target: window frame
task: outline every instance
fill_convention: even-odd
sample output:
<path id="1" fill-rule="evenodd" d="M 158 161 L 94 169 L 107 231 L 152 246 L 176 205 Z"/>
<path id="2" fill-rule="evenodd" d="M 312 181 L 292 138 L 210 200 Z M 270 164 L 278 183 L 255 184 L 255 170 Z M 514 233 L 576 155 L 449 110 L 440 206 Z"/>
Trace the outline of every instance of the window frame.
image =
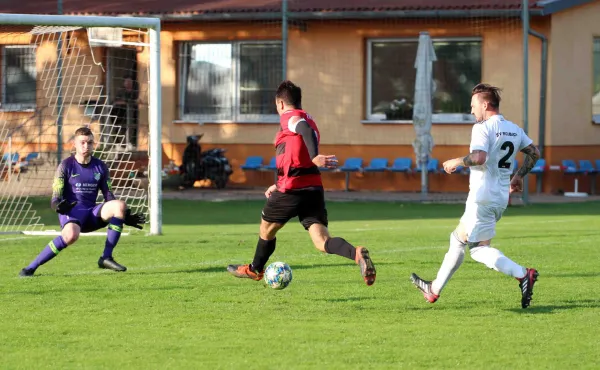
<path id="1" fill-rule="evenodd" d="M 1 68 L 0 104 L 0 111 L 7 112 L 34 112 L 37 108 L 37 80 L 38 76 L 37 63 L 37 45 L 33 44 L 4 44 L 0 46 L 2 67 Z M 36 89 L 35 100 L 32 104 L 24 103 L 7 103 L 5 102 L 7 86 L 6 71 L 7 63 L 5 49 L 34 49 L 35 74 Z"/>
<path id="2" fill-rule="evenodd" d="M 391 37 L 386 38 L 370 38 L 366 40 L 366 89 L 365 93 L 366 101 L 363 124 L 413 124 L 413 120 L 384 120 L 375 118 L 371 111 L 372 107 L 372 47 L 373 43 L 382 42 L 413 42 L 418 44 L 419 38 L 411 37 Z M 475 123 L 475 119 L 471 114 L 463 113 L 442 113 L 440 114 L 432 114 L 432 124 L 466 124 L 470 125 Z M 479 42 L 483 51 L 483 38 L 476 36 L 471 37 L 431 37 L 432 42 Z M 483 72 L 483 52 L 482 53 L 482 64 L 481 68 Z"/>
<path id="3" fill-rule="evenodd" d="M 598 44 L 598 48 L 600 48 L 600 36 L 592 36 L 592 66 L 591 70 L 592 76 L 592 92 L 591 96 L 592 100 L 591 102 L 592 107 L 591 112 L 592 123 L 595 125 L 600 125 L 600 113 L 594 115 L 593 100 L 595 93 L 595 86 L 594 86 L 597 77 L 600 81 L 600 76 L 596 77 L 595 72 L 595 68 L 596 44 Z M 600 59 L 600 52 L 598 56 Z M 596 94 L 600 94 L 600 90 L 599 92 Z"/>
<path id="4" fill-rule="evenodd" d="M 244 114 L 240 113 L 240 69 L 240 53 L 241 45 L 246 44 L 276 44 L 283 47 L 281 40 L 236 40 L 232 41 L 210 40 L 190 40 L 180 42 L 178 48 L 178 70 L 177 74 L 179 83 L 178 109 L 179 119 L 175 122 L 217 123 L 217 124 L 230 123 L 279 123 L 279 116 L 277 113 L 271 114 Z M 188 69 L 184 64 L 185 60 L 186 47 L 190 47 L 198 44 L 216 44 L 231 45 L 232 49 L 232 86 L 231 103 L 233 110 L 231 119 L 218 119 L 217 115 L 211 114 L 189 114 L 184 113 L 185 109 L 186 84 Z"/>

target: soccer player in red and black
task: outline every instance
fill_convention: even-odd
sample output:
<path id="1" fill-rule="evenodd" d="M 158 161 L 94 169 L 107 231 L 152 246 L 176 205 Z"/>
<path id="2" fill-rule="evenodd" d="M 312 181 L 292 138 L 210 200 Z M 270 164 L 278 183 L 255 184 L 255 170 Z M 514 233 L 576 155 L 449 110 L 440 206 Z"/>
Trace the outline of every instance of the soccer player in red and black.
<path id="1" fill-rule="evenodd" d="M 283 81 L 278 88 L 275 101 L 280 118 L 280 129 L 275 140 L 278 177 L 277 183 L 269 187 L 265 193 L 267 201 L 262 211 L 262 217 L 256 251 L 252 263 L 243 265 L 229 265 L 227 269 L 232 275 L 241 278 L 248 278 L 258 281 L 263 278 L 265 265 L 276 248 L 276 233 L 291 219 L 297 216 L 300 222 L 310 235 L 315 247 L 322 252 L 339 255 L 352 260 L 358 265 L 365 282 L 370 286 L 375 282 L 376 271 L 367 249 L 363 247 L 355 247 L 341 237 L 331 237 L 327 228 L 328 222 L 323 186 L 319 167 L 337 168 L 337 158 L 333 155 L 323 155 L 318 153 L 320 138 L 319 131 L 315 122 L 301 107 L 301 89 L 290 81 Z"/>

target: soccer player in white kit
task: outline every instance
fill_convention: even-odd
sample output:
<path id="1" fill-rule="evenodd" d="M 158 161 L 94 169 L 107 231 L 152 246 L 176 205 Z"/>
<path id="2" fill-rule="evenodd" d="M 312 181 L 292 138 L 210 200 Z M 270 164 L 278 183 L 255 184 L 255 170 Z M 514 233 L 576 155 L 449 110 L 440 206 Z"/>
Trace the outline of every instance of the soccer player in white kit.
<path id="1" fill-rule="evenodd" d="M 472 258 L 490 268 L 516 278 L 519 282 L 522 308 L 527 308 L 531 301 L 538 273 L 535 269 L 522 267 L 505 256 L 497 249 L 492 247 L 491 241 L 495 235 L 495 227 L 507 206 L 510 193 L 522 191 L 523 179 L 534 166 L 540 155 L 532 141 L 520 127 L 504 118 L 499 112 L 500 95 L 499 88 L 486 84 L 479 84 L 472 89 L 471 112 L 477 120 L 473 127 L 469 154 L 465 157 L 452 159 L 443 163 L 444 170 L 449 174 L 455 171 L 458 166 L 470 166 L 469 192 L 464 213 L 457 228 L 450 234 L 450 246 L 434 281 L 426 281 L 413 273 L 410 280 L 421 291 L 428 302 L 433 303 L 437 301 L 444 287 L 463 262 L 467 247 Z M 514 172 L 515 158 L 519 151 L 524 153 L 524 163 L 511 180 L 510 176 Z"/>

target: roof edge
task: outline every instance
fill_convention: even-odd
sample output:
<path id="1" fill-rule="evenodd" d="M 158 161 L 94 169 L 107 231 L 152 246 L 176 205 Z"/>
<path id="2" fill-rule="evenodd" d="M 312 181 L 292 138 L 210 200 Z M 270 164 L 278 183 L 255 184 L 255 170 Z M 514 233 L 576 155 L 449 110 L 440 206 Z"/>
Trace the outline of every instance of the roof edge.
<path id="1" fill-rule="evenodd" d="M 341 11 L 319 12 L 288 12 L 288 19 L 301 20 L 350 20 L 373 19 L 416 18 L 466 18 L 489 17 L 521 17 L 521 9 L 506 9 L 502 10 L 484 9 L 477 10 L 421 10 L 399 11 Z M 274 12 L 240 13 L 231 12 L 233 13 L 216 13 L 194 14 L 184 13 L 178 14 L 170 13 L 152 15 L 157 17 L 164 21 L 187 21 L 192 20 L 215 21 L 262 20 L 281 20 L 282 12 Z M 533 9 L 529 11 L 531 16 L 543 16 L 541 9 Z"/>
<path id="2" fill-rule="evenodd" d="M 542 15 L 546 16 L 572 8 L 577 6 L 584 5 L 593 2 L 597 0 L 541 0 L 536 3 L 536 5 L 542 8 Z"/>

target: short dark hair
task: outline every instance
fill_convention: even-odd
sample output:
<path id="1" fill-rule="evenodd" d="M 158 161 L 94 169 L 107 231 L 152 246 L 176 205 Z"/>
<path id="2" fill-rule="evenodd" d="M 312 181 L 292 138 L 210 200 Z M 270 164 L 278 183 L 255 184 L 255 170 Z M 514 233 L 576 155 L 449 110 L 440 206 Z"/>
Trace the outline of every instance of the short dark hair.
<path id="1" fill-rule="evenodd" d="M 93 136 L 93 133 L 90 128 L 84 126 L 79 128 L 75 131 L 75 136 Z"/>
<path id="2" fill-rule="evenodd" d="M 295 108 L 301 108 L 302 95 L 301 88 L 288 80 L 284 80 L 279 86 L 276 93 L 276 98 L 283 100 L 284 103 Z"/>
<path id="3" fill-rule="evenodd" d="M 501 99 L 500 94 L 501 89 L 497 87 L 490 85 L 491 84 L 480 83 L 473 88 L 472 92 L 472 96 L 477 94 L 481 94 L 481 98 L 489 104 L 493 108 L 498 109 L 500 104 Z"/>

